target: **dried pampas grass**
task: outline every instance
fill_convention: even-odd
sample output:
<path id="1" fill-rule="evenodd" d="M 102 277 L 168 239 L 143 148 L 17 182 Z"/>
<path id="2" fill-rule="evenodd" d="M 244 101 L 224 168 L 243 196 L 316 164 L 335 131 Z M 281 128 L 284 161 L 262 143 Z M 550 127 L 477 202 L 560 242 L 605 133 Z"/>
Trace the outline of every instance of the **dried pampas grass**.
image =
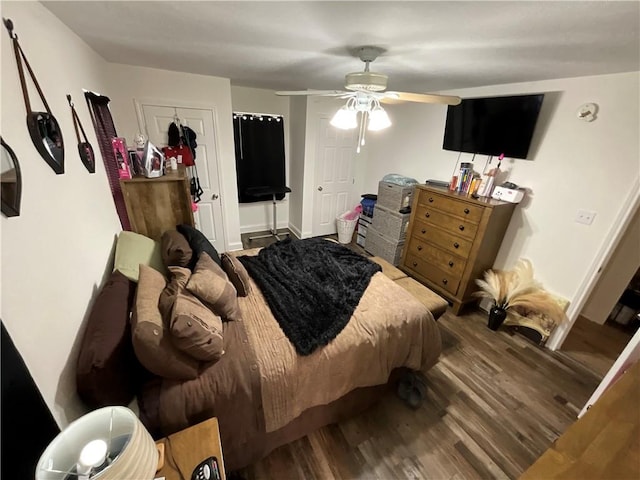
<path id="1" fill-rule="evenodd" d="M 531 262 L 525 259 L 520 259 L 512 271 L 501 271 L 487 270 L 484 275 L 484 279 L 477 279 L 476 284 L 481 288 L 474 295 L 491 299 L 496 307 L 506 310 L 513 309 L 524 315 L 532 312 L 546 316 L 557 324 L 561 323 L 566 318 L 563 308 L 555 301 L 554 297 L 544 290 L 541 284 L 535 279 Z"/>

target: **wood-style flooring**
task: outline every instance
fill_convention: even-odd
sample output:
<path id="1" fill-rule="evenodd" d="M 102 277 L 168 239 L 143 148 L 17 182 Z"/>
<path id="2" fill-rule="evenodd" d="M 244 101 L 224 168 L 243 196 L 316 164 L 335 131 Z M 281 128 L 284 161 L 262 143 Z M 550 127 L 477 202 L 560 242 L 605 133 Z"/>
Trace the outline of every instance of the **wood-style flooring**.
<path id="1" fill-rule="evenodd" d="M 631 334 L 607 322 L 601 325 L 579 316 L 561 347 L 562 352 L 584 365 L 590 370 L 600 377 L 604 377 L 631 338 Z"/>
<path id="2" fill-rule="evenodd" d="M 443 337 L 443 351 L 439 363 L 427 373 L 428 398 L 418 410 L 411 410 L 392 393 L 385 395 L 376 406 L 353 419 L 325 427 L 297 441 L 279 448 L 262 460 L 240 473 L 247 479 L 459 479 L 517 478 L 576 420 L 576 416 L 598 384 L 599 377 L 567 356 L 539 348 L 523 337 L 510 334 L 505 328 L 495 333 L 486 327 L 486 312 L 473 312 L 457 317 L 448 310 L 438 322 Z"/>

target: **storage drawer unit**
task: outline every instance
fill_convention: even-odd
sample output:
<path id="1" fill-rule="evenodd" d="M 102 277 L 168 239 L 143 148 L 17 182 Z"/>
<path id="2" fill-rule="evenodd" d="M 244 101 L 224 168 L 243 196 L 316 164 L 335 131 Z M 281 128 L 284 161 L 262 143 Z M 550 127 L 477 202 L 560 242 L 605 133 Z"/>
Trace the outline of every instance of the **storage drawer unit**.
<path id="1" fill-rule="evenodd" d="M 387 208 L 381 205 L 377 204 L 374 210 L 374 213 L 372 225 L 378 232 L 387 237 L 396 240 L 403 240 L 406 238 L 406 234 L 410 217 L 410 214 L 402 214 Z"/>
<path id="2" fill-rule="evenodd" d="M 475 279 L 480 278 L 486 270 L 491 268 L 502 242 L 503 237 L 515 208 L 515 204 L 489 199 L 476 199 L 435 187 L 420 185 L 415 189 L 405 249 L 400 268 L 452 302 L 454 314 L 458 314 L 463 306 L 476 300 L 472 293 L 477 290 Z"/>
<path id="3" fill-rule="evenodd" d="M 371 254 L 382 258 L 395 266 L 399 265 L 402 255 L 403 248 L 405 242 L 394 240 L 384 236 L 374 228 L 368 228 L 365 246 L 365 250 Z"/>
<path id="4" fill-rule="evenodd" d="M 380 205 L 394 211 L 410 206 L 415 186 L 403 186 L 383 181 L 379 182 L 377 201 L 376 205 Z"/>

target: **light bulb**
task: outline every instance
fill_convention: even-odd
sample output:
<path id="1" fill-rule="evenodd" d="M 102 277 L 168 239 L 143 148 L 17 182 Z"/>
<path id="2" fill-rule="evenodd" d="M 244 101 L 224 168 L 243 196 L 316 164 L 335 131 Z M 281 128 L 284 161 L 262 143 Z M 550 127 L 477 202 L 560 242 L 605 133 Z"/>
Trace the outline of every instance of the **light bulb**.
<path id="1" fill-rule="evenodd" d="M 98 439 L 99 440 L 94 440 L 86 444 L 81 451 L 78 461 L 77 470 L 80 478 L 88 478 L 89 475 L 92 469 L 103 464 L 106 458 L 108 449 L 107 444 L 104 440 Z"/>
<path id="2" fill-rule="evenodd" d="M 353 129 L 357 127 L 357 113 L 354 109 L 344 106 L 338 110 L 330 122 L 331 125 L 337 128 L 346 130 Z"/>
<path id="3" fill-rule="evenodd" d="M 369 114 L 368 130 L 372 131 L 376 131 L 381 130 L 387 128 L 392 124 L 386 111 L 382 107 L 376 106 Z"/>

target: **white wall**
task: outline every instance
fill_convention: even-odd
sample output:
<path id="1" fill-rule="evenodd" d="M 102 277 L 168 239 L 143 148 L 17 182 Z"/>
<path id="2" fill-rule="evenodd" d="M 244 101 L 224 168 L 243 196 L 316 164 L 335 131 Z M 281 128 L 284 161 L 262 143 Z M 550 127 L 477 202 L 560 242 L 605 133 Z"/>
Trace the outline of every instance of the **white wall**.
<path id="1" fill-rule="evenodd" d="M 237 197 L 237 191 L 231 103 L 231 89 L 229 79 L 117 64 L 107 64 L 107 81 L 109 86 L 105 92 L 111 99 L 110 107 L 119 136 L 127 138 L 128 144 L 132 144 L 134 136 L 139 130 L 134 101 L 142 99 L 165 102 L 171 105 L 187 107 L 213 109 L 218 151 L 218 170 L 220 181 L 226 251 L 241 249 L 240 226 Z"/>
<path id="2" fill-rule="evenodd" d="M 303 201 L 304 189 L 305 159 L 306 114 L 307 106 L 307 98 L 293 97 L 290 101 L 290 171 L 289 180 L 292 191 L 289 195 L 289 227 L 296 236 L 302 238 Z"/>
<path id="3" fill-rule="evenodd" d="M 629 224 L 625 233 L 620 241 L 607 265 L 604 269 L 595 287 L 583 309 L 581 315 L 590 320 L 603 325 L 622 294 L 640 266 L 640 208 L 635 214 Z"/>
<path id="4" fill-rule="evenodd" d="M 290 182 L 290 134 L 289 97 L 278 96 L 271 90 L 232 86 L 231 91 L 233 111 L 256 113 L 278 114 L 284 116 L 285 168 L 286 182 Z M 273 213 L 272 201 L 243 204 L 239 204 L 240 224 L 241 233 L 252 232 L 271 229 L 273 224 Z M 277 202 L 277 228 L 287 228 L 289 224 L 289 194 L 284 199 Z"/>
<path id="5" fill-rule="evenodd" d="M 2 216 L 0 222 L 2 242 L 2 319 L 56 420 L 62 427 L 85 411 L 76 395 L 75 380 L 76 345 L 89 305 L 106 272 L 111 270 L 111 253 L 115 236 L 121 230 L 91 122 L 81 88 L 105 91 L 105 62 L 39 2 L 2 2 L 2 16 L 13 20 L 21 43 L 62 131 L 65 145 L 65 173 L 57 176 L 35 150 L 28 133 L 25 120 L 26 112 L 19 83 L 16 62 L 7 32 L 1 34 L 2 78 L 1 130 L 3 138 L 15 151 L 22 169 L 23 185 L 21 213 L 19 217 L 7 218 Z M 96 153 L 96 173 L 89 174 L 79 159 L 76 140 L 66 94 L 72 94 L 79 115 Z M 44 110 L 37 93 L 28 79 L 33 110 Z"/>
<path id="6" fill-rule="evenodd" d="M 640 128 L 639 72 L 629 73 L 493 86 L 447 92 L 466 97 L 534 93 L 544 92 L 546 96 L 531 147 L 530 161 L 505 159 L 502 166 L 509 180 L 530 189 L 529 197 L 517 207 L 497 258 L 496 268 L 510 267 L 521 257 L 531 259 L 537 276 L 549 290 L 573 301 L 598 252 L 606 242 L 626 199 L 631 198 L 640 181 L 640 151 L 638 139 Z M 428 178 L 450 179 L 459 154 L 441 149 L 446 111 L 445 107 L 414 104 L 389 107 L 394 125 L 369 143 L 369 165 L 365 185 L 372 189 L 381 176 L 392 170 L 424 181 Z M 586 101 L 599 104 L 598 118 L 592 124 L 576 119 L 577 108 Z M 575 223 L 574 218 L 579 208 L 598 212 L 591 226 Z M 486 157 L 476 156 L 477 171 L 483 168 Z M 463 154 L 461 160 L 470 161 L 471 155 Z"/>

